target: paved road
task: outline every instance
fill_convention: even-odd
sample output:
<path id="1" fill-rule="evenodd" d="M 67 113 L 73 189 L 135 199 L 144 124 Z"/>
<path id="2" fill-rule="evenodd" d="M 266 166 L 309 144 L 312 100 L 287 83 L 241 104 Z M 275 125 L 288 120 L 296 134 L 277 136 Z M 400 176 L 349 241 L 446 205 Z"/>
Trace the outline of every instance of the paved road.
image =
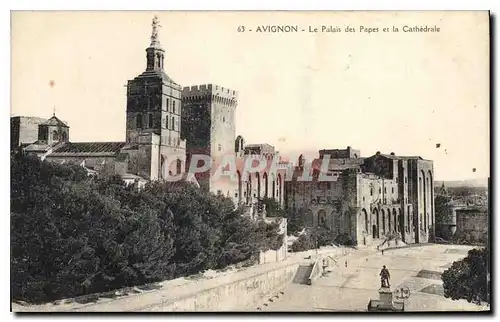
<path id="1" fill-rule="evenodd" d="M 469 247 L 452 245 L 428 245 L 424 246 L 392 250 L 386 250 L 383 255 L 374 249 L 359 250 L 346 256 L 339 262 L 339 266 L 326 276 L 321 278 L 311 286 L 296 284 L 291 284 L 281 291 L 278 298 L 265 299 L 260 303 L 256 303 L 252 310 L 277 311 L 366 311 L 367 305 L 370 299 L 378 299 L 378 290 L 380 286 L 379 272 L 383 265 L 387 266 L 391 274 L 391 287 L 408 287 L 411 293 L 410 298 L 406 300 L 406 311 L 469 311 L 484 310 L 484 307 L 479 307 L 464 300 L 454 301 L 447 299 L 443 296 L 442 283 L 439 274 L 449 267 L 453 261 L 460 259 L 466 256 Z M 347 267 L 344 266 L 347 259 Z"/>

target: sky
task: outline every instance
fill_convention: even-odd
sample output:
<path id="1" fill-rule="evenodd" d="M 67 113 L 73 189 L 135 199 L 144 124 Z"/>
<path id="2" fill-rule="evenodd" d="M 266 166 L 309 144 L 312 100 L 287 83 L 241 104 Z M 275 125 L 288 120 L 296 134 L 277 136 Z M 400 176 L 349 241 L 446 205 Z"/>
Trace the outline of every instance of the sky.
<path id="1" fill-rule="evenodd" d="M 70 141 L 123 141 L 125 137 L 126 83 L 144 71 L 146 66 L 146 48 L 150 42 L 152 17 L 157 14 L 161 23 L 159 39 L 166 52 L 165 72 L 182 86 L 212 83 L 239 91 L 239 102 L 236 112 L 236 132 L 244 137 L 247 143 L 270 143 L 284 155 L 302 153 L 313 158 L 319 149 L 354 147 L 365 157 L 379 152 L 406 156 L 417 155 L 434 161 L 435 180 L 455 180 L 485 178 L 489 175 L 489 18 L 486 12 L 157 12 L 94 11 L 90 12 L 13 12 L 11 16 L 11 85 L 11 115 L 35 116 L 49 118 L 55 108 L 57 116 L 70 125 Z M 297 25 L 304 33 L 257 33 L 255 28 L 268 25 Z M 309 26 L 320 29 L 322 25 L 355 28 L 355 33 L 309 33 Z M 439 33 L 402 32 L 402 26 L 439 26 Z M 378 33 L 359 32 L 361 26 L 380 29 Z M 382 32 L 382 27 L 391 29 L 397 26 L 401 32 Z M 238 32 L 238 26 L 245 26 L 246 32 Z"/>

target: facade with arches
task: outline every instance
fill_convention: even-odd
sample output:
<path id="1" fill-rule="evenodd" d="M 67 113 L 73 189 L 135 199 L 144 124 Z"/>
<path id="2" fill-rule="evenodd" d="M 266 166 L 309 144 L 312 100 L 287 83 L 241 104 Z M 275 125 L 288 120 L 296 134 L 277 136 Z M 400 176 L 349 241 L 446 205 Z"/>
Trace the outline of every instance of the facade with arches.
<path id="1" fill-rule="evenodd" d="M 329 230 L 335 235 L 347 234 L 359 245 L 366 245 L 374 243 L 380 243 L 389 236 L 396 236 L 406 243 L 425 243 L 432 240 L 435 220 L 433 182 L 433 162 L 419 157 L 396 156 L 392 153 L 387 155 L 379 153 L 367 158 L 361 158 L 358 151 L 349 148 L 344 150 L 321 150 L 319 158 L 295 168 L 293 179 L 287 183 L 286 206 L 304 217 L 309 228 L 321 228 Z M 320 178 L 319 172 L 325 155 L 328 155 L 328 181 Z M 310 181 L 303 180 L 308 176 L 312 177 Z M 336 151 L 330 155 L 328 151 Z"/>

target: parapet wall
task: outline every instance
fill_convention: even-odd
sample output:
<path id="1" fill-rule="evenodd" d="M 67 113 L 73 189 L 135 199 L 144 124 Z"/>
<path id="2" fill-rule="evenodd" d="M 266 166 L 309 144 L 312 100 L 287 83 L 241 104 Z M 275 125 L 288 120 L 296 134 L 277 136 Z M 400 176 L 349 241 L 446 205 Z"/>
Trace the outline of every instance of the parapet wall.
<path id="1" fill-rule="evenodd" d="M 182 95 L 183 99 L 193 97 L 205 96 L 210 95 L 217 95 L 220 97 L 236 101 L 238 100 L 238 92 L 234 90 L 217 85 L 211 84 L 205 84 L 203 85 L 197 85 L 185 87 L 183 88 Z"/>
<path id="2" fill-rule="evenodd" d="M 192 312 L 234 311 L 249 308 L 270 293 L 284 287 L 292 281 L 296 273 L 299 263 L 295 262 L 289 263 L 283 262 L 252 267 L 245 270 L 209 279 L 180 282 L 180 285 L 165 285 L 159 289 L 149 292 L 127 296 L 115 299 L 102 300 L 92 303 L 75 306 L 71 305 L 66 306 L 63 304 L 55 306 L 41 307 L 19 307 L 15 311 L 32 311 L 39 312 L 43 311 L 84 312 Z"/>
<path id="3" fill-rule="evenodd" d="M 297 263 L 289 265 L 272 270 L 267 271 L 261 274 L 252 276 L 248 278 L 237 280 L 209 289 L 203 290 L 197 293 L 183 297 L 172 299 L 158 305 L 152 305 L 139 311 L 167 311 L 171 312 L 182 311 L 194 311 L 198 312 L 209 311 L 230 311 L 241 310 L 241 308 L 248 307 L 255 303 L 271 292 L 290 283 L 295 275 L 298 267 Z"/>

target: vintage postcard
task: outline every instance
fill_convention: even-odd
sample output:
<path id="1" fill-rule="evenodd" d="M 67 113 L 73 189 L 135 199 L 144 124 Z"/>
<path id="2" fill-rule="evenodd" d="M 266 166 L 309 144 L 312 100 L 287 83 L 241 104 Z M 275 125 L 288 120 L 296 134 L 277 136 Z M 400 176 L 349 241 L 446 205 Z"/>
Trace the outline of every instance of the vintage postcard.
<path id="1" fill-rule="evenodd" d="M 362 312 L 490 312 L 490 61 L 490 13 L 486 11 L 316 11 L 312 12 L 106 11 L 12 11 L 11 16 L 11 311 L 16 312 Z"/>

